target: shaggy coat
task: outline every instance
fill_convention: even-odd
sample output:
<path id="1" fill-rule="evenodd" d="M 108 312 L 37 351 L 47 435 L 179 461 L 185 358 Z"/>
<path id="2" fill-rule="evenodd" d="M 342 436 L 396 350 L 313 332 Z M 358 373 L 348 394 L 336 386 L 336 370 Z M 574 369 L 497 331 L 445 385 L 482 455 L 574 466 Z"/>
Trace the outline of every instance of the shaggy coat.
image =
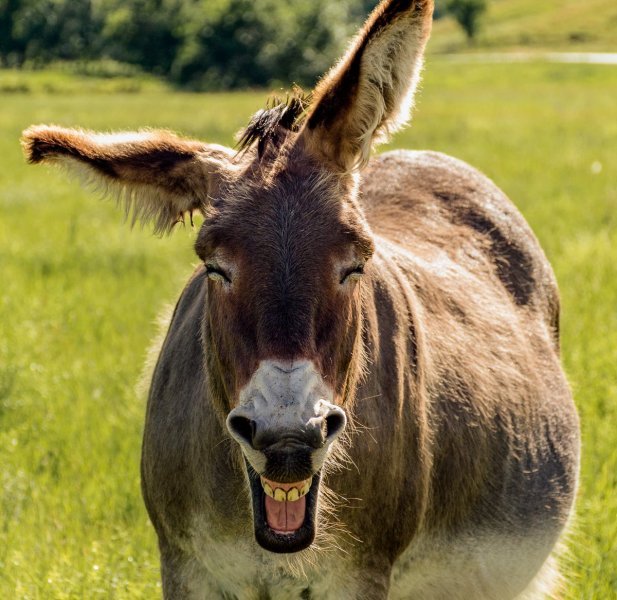
<path id="1" fill-rule="evenodd" d="M 579 441 L 577 414 L 559 360 L 559 300 L 554 275 L 534 235 L 517 210 L 491 181 L 464 163 L 438 153 L 397 151 L 369 159 L 372 146 L 402 124 L 410 107 L 430 29 L 431 0 L 385 0 L 375 10 L 341 62 L 319 83 L 310 100 L 299 96 L 257 114 L 243 135 L 242 152 L 152 131 L 112 136 L 39 125 L 24 132 L 24 145 L 30 162 L 61 161 L 119 194 L 135 219 L 152 220 L 157 231 L 166 232 L 188 212 L 205 214 L 195 245 L 200 263 L 179 298 L 152 377 L 143 443 L 142 478 L 144 500 L 159 539 L 164 595 L 166 599 L 471 599 L 548 598 L 557 588 L 553 551 L 570 515 L 577 484 Z"/>

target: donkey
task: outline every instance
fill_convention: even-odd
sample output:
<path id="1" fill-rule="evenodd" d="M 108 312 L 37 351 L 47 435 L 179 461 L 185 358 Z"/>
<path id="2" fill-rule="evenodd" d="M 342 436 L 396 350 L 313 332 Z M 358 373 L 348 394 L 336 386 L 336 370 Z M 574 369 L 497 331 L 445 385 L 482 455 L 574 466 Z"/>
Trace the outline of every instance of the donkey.
<path id="1" fill-rule="evenodd" d="M 571 512 L 578 479 L 579 435 L 577 415 L 559 360 L 559 300 L 554 275 L 532 231 L 508 199 L 486 177 L 458 160 L 433 152 L 394 151 L 369 160 L 372 146 L 402 125 L 409 111 L 432 21 L 432 0 L 384 0 L 374 11 L 341 61 L 320 81 L 309 100 L 299 95 L 256 114 L 242 136 L 240 152 L 154 130 L 112 135 L 38 125 L 25 131 L 23 142 L 29 161 L 66 164 L 120 195 L 135 219 L 153 222 L 156 232 L 166 232 L 193 210 L 205 215 L 194 244 L 200 262 L 179 298 L 153 373 L 147 408 L 141 465 L 143 496 L 159 541 L 165 599 L 479 599 L 543 598 L 555 592 L 555 548 Z"/>

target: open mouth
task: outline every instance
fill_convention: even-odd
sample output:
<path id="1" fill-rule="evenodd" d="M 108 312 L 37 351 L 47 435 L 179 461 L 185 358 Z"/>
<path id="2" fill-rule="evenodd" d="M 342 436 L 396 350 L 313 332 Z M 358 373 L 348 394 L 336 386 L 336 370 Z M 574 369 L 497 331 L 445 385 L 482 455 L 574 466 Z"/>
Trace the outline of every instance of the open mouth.
<path id="1" fill-rule="evenodd" d="M 281 483 L 259 476 L 247 461 L 247 470 L 250 483 L 253 507 L 254 527 L 256 540 L 264 549 L 278 553 L 290 553 L 306 549 L 315 539 L 315 518 L 320 477 L 318 473 L 307 479 L 293 483 Z"/>

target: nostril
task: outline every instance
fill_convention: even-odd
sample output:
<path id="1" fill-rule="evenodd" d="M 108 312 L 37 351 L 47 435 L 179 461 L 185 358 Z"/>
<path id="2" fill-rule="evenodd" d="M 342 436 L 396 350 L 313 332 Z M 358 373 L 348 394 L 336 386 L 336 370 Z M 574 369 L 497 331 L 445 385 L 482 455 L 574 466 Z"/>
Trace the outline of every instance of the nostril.
<path id="1" fill-rule="evenodd" d="M 242 416 L 233 416 L 228 419 L 228 426 L 231 432 L 241 438 L 252 446 L 256 429 L 256 425 L 255 421 Z"/>
<path id="2" fill-rule="evenodd" d="M 331 439 L 341 433 L 344 428 L 346 424 L 346 418 L 344 412 L 339 409 L 332 412 L 325 418 L 326 424 L 326 438 Z"/>

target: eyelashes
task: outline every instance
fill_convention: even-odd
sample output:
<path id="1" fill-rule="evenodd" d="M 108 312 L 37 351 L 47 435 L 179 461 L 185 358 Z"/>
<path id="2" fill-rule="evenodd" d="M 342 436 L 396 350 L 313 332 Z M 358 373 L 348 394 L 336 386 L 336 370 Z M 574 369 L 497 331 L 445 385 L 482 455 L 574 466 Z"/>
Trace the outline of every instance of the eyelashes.
<path id="1" fill-rule="evenodd" d="M 226 283 L 231 283 L 231 279 L 229 275 L 222 269 L 218 265 L 210 264 L 206 264 L 206 274 L 210 279 L 215 280 L 222 281 Z"/>
<path id="2" fill-rule="evenodd" d="M 229 284 L 232 282 L 230 275 L 218 265 L 211 263 L 207 263 L 205 266 L 207 275 L 210 279 L 223 282 Z M 342 284 L 349 280 L 358 280 L 364 273 L 364 264 L 357 264 L 345 270 L 340 279 L 339 283 Z"/>
<path id="3" fill-rule="evenodd" d="M 364 264 L 358 264 L 360 265 L 355 265 L 346 270 L 343 274 L 340 280 L 340 284 L 344 283 L 350 279 L 359 279 L 363 275 L 364 271 Z"/>

